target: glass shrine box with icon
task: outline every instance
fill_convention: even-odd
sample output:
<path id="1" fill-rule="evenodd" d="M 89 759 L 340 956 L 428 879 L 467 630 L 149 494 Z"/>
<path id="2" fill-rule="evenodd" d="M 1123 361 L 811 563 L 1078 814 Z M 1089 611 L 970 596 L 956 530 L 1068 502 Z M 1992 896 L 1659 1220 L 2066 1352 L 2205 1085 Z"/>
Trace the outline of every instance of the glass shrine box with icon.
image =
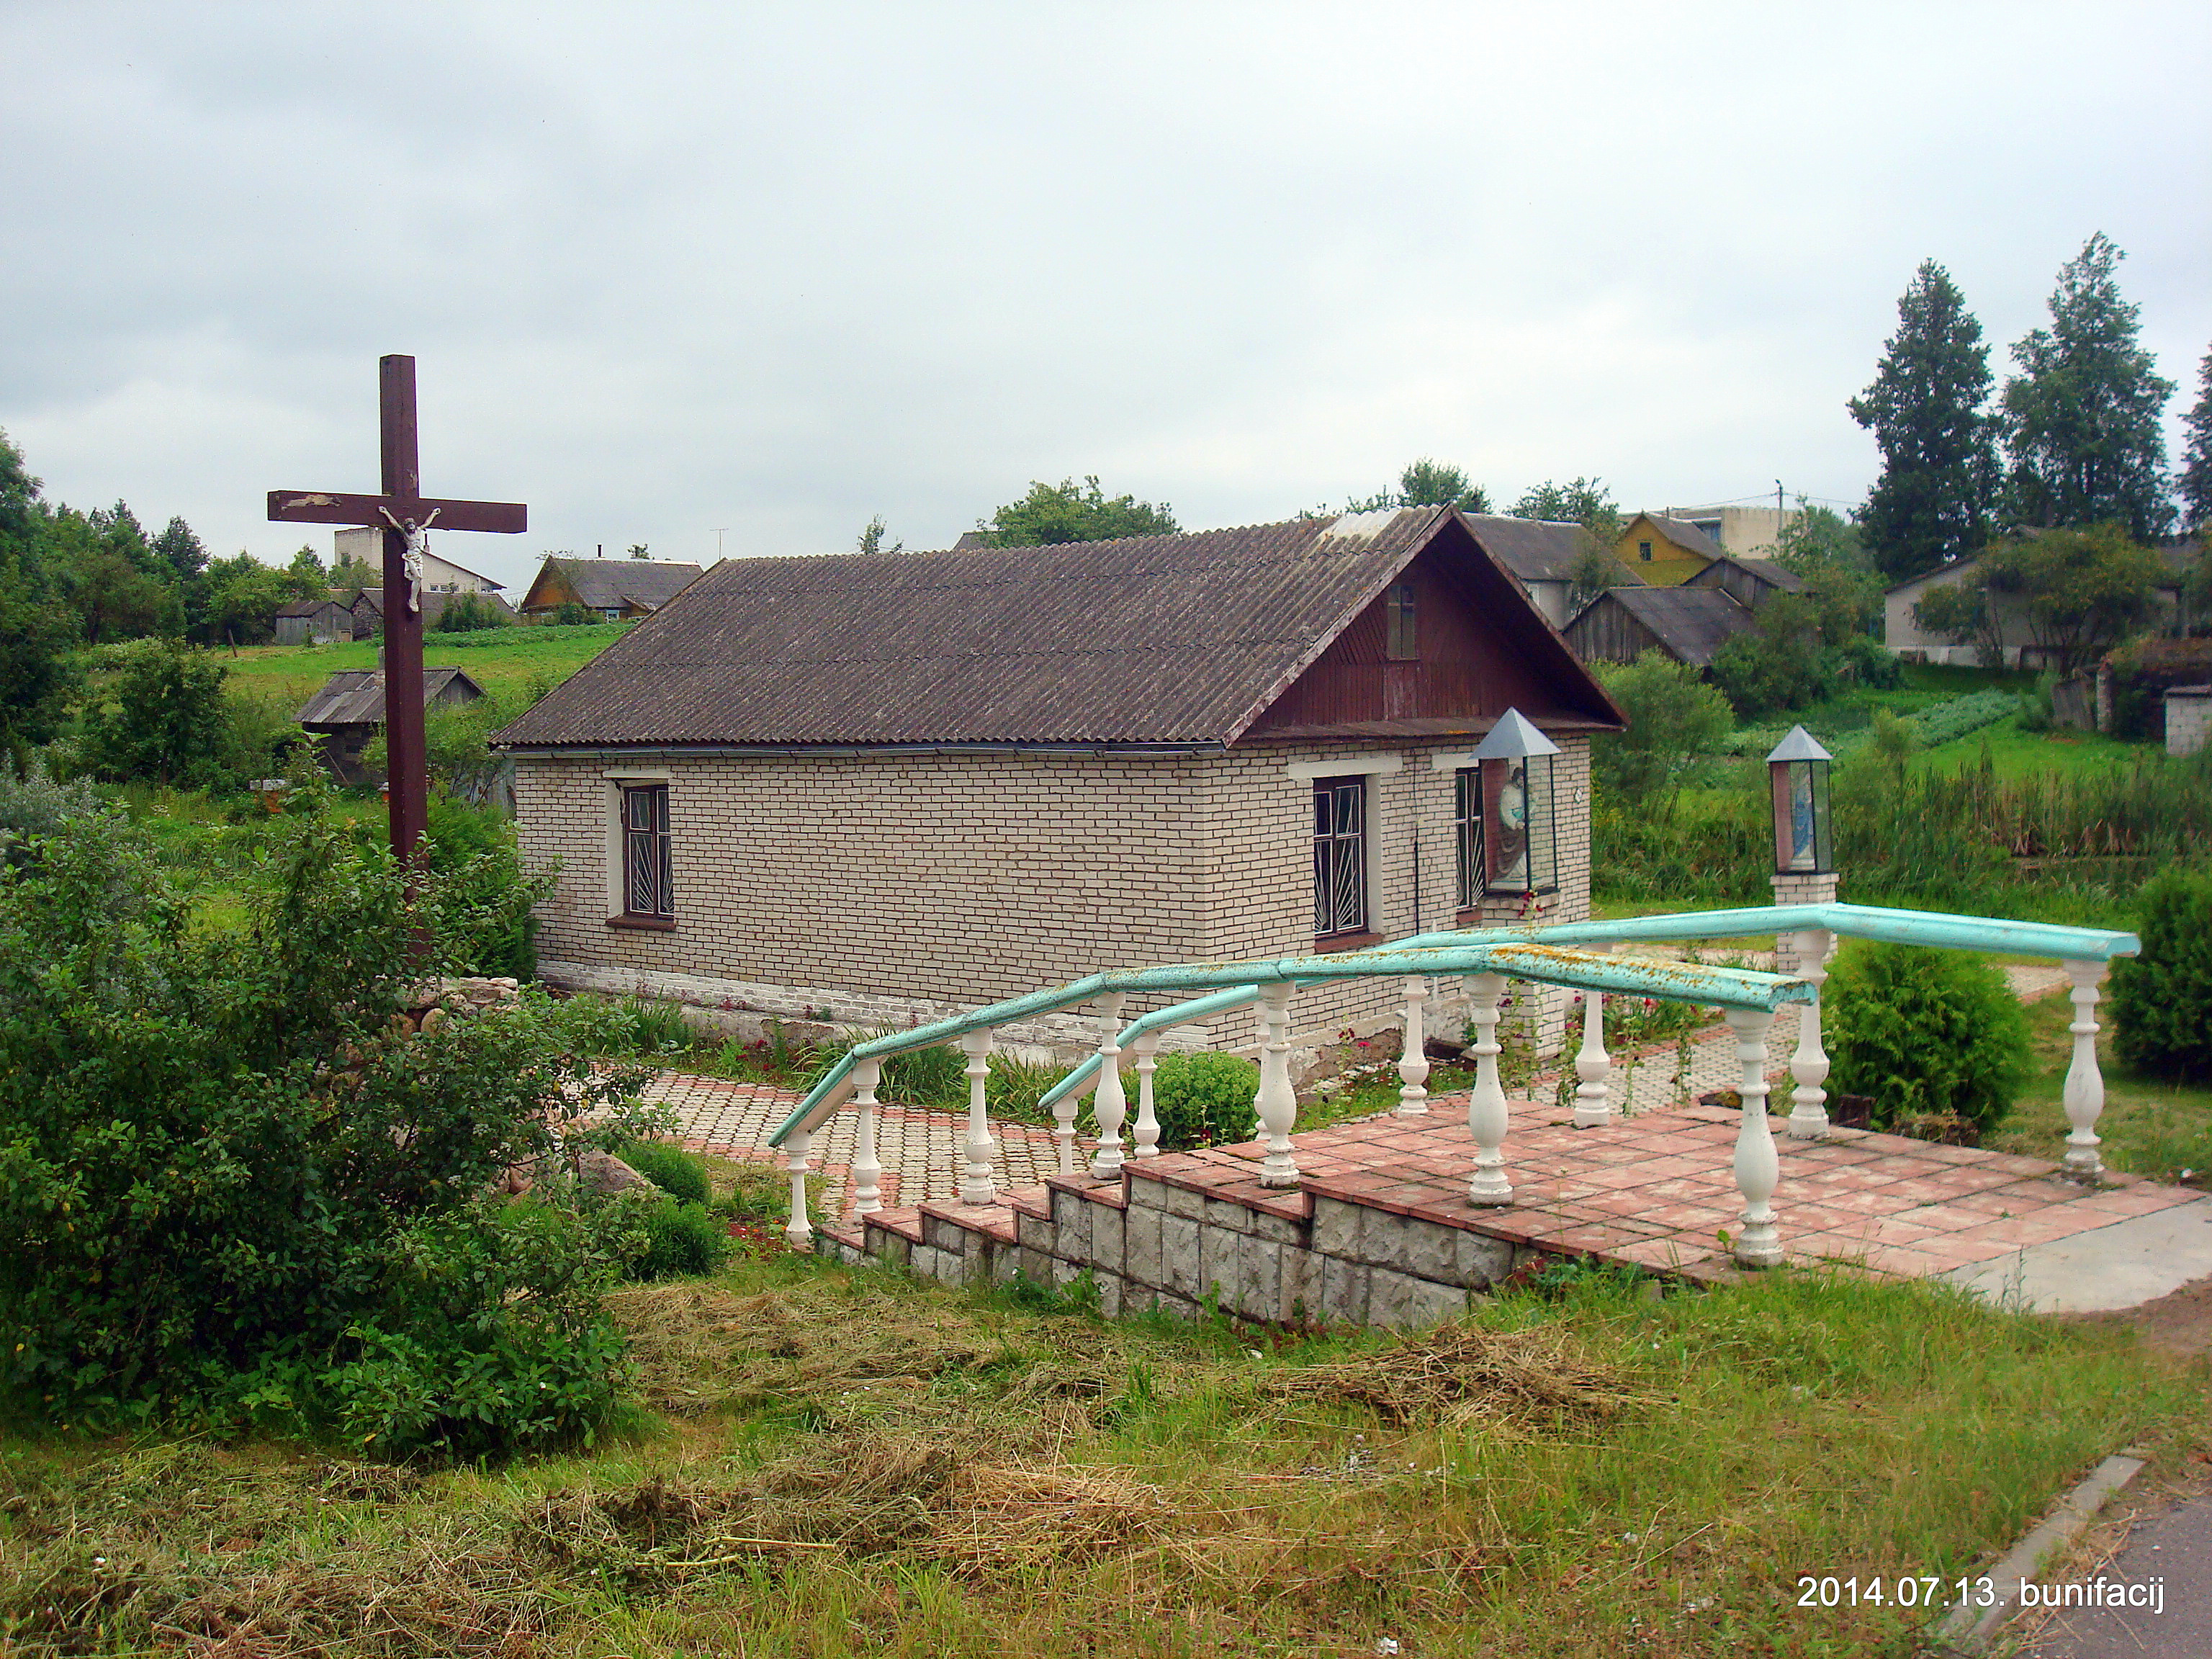
<path id="1" fill-rule="evenodd" d="M 1509 708 L 1470 757 L 1480 771 L 1483 826 L 1484 890 L 1486 896 L 1516 897 L 1557 892 L 1559 886 L 1554 762 L 1561 750 L 1516 710 Z"/>
<path id="2" fill-rule="evenodd" d="M 1834 866 L 1829 785 L 1832 755 L 1800 724 L 1767 757 L 1771 774 L 1775 843 L 1775 872 L 1779 875 L 1831 874 Z"/>

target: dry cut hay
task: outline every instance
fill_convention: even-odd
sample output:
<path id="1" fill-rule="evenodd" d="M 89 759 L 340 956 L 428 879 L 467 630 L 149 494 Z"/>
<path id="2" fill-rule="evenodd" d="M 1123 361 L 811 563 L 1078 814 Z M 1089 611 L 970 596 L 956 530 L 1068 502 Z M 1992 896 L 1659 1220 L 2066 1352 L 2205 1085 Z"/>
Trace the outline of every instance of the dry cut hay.
<path id="1" fill-rule="evenodd" d="M 1501 1428 L 1602 1421 L 1656 1397 L 1631 1385 L 1621 1368 L 1592 1358 L 1557 1327 L 1506 1331 L 1449 1324 L 1405 1338 L 1389 1349 L 1350 1360 L 1274 1372 L 1259 1384 L 1263 1397 L 1364 1406 L 1389 1425 L 1456 1428 L 1479 1422 Z"/>

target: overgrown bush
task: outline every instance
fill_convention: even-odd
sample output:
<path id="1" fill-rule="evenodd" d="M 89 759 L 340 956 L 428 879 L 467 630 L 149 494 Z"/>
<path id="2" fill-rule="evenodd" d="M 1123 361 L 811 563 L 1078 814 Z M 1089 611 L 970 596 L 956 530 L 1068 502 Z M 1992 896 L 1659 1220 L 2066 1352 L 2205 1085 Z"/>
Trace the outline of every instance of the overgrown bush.
<path id="1" fill-rule="evenodd" d="M 31 859 L 30 840 L 55 834 L 69 821 L 98 813 L 103 805 L 98 793 L 88 781 L 58 781 L 50 776 L 40 760 L 33 757 L 20 778 L 0 759 L 0 862 L 21 866 Z"/>
<path id="2" fill-rule="evenodd" d="M 108 647 L 103 666 L 112 665 L 84 715 L 83 730 L 74 746 L 77 765 L 95 777 L 113 781 L 147 781 L 182 787 L 225 789 L 275 769 L 277 747 L 299 736 L 288 712 L 268 699 L 226 687 L 228 671 L 210 652 L 168 638 L 148 638 Z"/>
<path id="3" fill-rule="evenodd" d="M 1644 652 L 1632 665 L 1595 664 L 1593 668 L 1609 696 L 1629 719 L 1626 732 L 1598 733 L 1591 738 L 1591 766 L 1597 785 L 1614 799 L 1628 804 L 1668 798 L 1721 748 L 1734 723 L 1727 698 L 1703 680 L 1695 668 L 1671 660 L 1655 649 Z"/>
<path id="4" fill-rule="evenodd" d="M 726 1226 L 710 1213 L 702 1201 L 684 1202 L 667 1194 L 647 1194 L 632 1191 L 609 1206 L 604 1221 L 627 1277 L 640 1283 L 711 1273 L 728 1257 L 732 1244 Z"/>
<path id="5" fill-rule="evenodd" d="M 541 990 L 526 990 L 523 1005 L 538 1026 L 560 1049 L 586 1058 L 651 1058 L 682 1053 L 691 1042 L 691 1029 L 676 1004 L 641 996 L 617 999 L 586 993 L 556 998 Z"/>
<path id="6" fill-rule="evenodd" d="M 2024 1012 L 1998 969 L 1969 955 L 1882 942 L 1845 954 L 1827 981 L 1823 993 L 1823 1038 L 1832 1063 L 1826 1085 L 1831 1093 L 1870 1096 L 1875 1127 L 1887 1128 L 1905 1117 L 1948 1114 L 1984 1129 L 2006 1111 L 2029 1074 L 2029 1039 Z"/>
<path id="7" fill-rule="evenodd" d="M 454 594 L 445 604 L 434 625 L 435 631 L 451 634 L 474 632 L 507 627 L 512 619 L 499 605 L 481 594 L 465 592 Z"/>
<path id="8" fill-rule="evenodd" d="M 562 1057 L 530 1018 L 489 1012 L 407 1036 L 393 1018 L 416 978 L 453 966 L 434 918 L 444 878 L 403 872 L 319 816 L 283 821 L 246 895 L 250 927 L 196 930 L 144 839 L 113 814 L 71 820 L 30 867 L 0 871 L 0 1407 L 61 1423 L 269 1418 L 295 1427 L 339 1431 L 371 1455 L 500 1449 L 586 1432 L 613 1409 L 624 1380 L 620 1343 L 596 1300 L 617 1264 L 557 1174 L 562 1145 L 631 1139 L 652 1121 L 626 1102 L 639 1078 Z M 503 1170 L 526 1162 L 547 1171 L 536 1205 L 510 1207 L 491 1195 Z"/>
<path id="9" fill-rule="evenodd" d="M 2117 959 L 2113 964 L 2111 1007 L 2116 1053 L 2124 1062 L 2140 1072 L 2172 1079 L 2200 1080 L 2212 1077 L 2212 872 L 2174 867 L 2161 872 L 2143 889 L 2139 930 L 2143 949 L 2139 957 Z"/>
<path id="10" fill-rule="evenodd" d="M 701 1158 L 667 1141 L 641 1140 L 629 1142 L 617 1149 L 615 1155 L 641 1176 L 681 1203 L 705 1206 L 710 1200 L 711 1189 L 706 1167 Z"/>
<path id="11" fill-rule="evenodd" d="M 1254 1103 L 1259 1084 L 1259 1067 L 1253 1061 L 1232 1054 L 1202 1053 L 1169 1053 L 1159 1056 L 1154 1075 L 1155 1114 L 1161 1129 L 1159 1146 L 1163 1151 L 1180 1151 L 1199 1146 L 1236 1143 L 1251 1139 L 1258 1126 Z"/>

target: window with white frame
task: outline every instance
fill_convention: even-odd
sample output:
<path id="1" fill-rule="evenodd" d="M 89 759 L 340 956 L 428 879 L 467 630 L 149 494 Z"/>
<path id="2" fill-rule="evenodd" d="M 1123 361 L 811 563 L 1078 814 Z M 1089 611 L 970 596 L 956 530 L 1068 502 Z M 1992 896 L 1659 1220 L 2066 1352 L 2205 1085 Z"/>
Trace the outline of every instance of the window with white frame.
<path id="1" fill-rule="evenodd" d="M 626 916 L 653 919 L 672 919 L 673 912 L 669 817 L 669 787 L 664 783 L 624 785 L 620 791 L 622 874 L 623 912 Z"/>
<path id="2" fill-rule="evenodd" d="M 1313 783 L 1315 933 L 1319 938 L 1368 931 L 1366 810 L 1367 779 L 1361 775 L 1316 779 Z"/>

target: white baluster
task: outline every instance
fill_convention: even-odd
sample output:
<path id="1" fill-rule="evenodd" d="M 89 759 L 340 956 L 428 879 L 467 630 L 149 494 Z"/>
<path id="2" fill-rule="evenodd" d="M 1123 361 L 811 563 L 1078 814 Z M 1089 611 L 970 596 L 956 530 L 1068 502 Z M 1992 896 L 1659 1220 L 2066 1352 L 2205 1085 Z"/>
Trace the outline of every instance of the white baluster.
<path id="1" fill-rule="evenodd" d="M 1469 1096 L 1468 1126 L 1478 1150 L 1469 1188 L 1469 1200 L 1477 1206 L 1497 1206 L 1511 1204 L 1514 1192 L 1506 1178 L 1502 1148 L 1509 1129 L 1507 1101 L 1499 1079 L 1497 1058 L 1502 1049 L 1496 1035 L 1506 981 L 1503 975 L 1483 974 L 1466 976 L 1465 985 L 1472 1004 L 1472 1021 L 1479 1035 L 1471 1049 L 1476 1058 L 1476 1078 Z"/>
<path id="2" fill-rule="evenodd" d="M 1156 1115 L 1154 1081 L 1159 1033 L 1147 1030 L 1133 1040 L 1130 1051 L 1136 1056 L 1133 1066 L 1139 1079 L 1139 1108 L 1133 1132 L 1133 1156 L 1141 1159 L 1159 1156 L 1160 1126 Z"/>
<path id="3" fill-rule="evenodd" d="M 1778 1266 L 1784 1260 L 1770 1200 L 1780 1178 L 1778 1155 L 1767 1119 L 1766 1037 L 1775 1018 L 1771 1011 L 1729 1009 L 1724 1017 L 1736 1035 L 1738 1054 L 1744 1071 L 1739 1091 L 1741 1100 L 1741 1121 L 1734 1159 L 1735 1175 L 1747 1204 L 1733 1247 L 1734 1259 L 1745 1267 Z"/>
<path id="4" fill-rule="evenodd" d="M 807 1211 L 806 1184 L 811 1134 L 802 1129 L 787 1137 L 784 1147 L 787 1168 L 791 1180 L 790 1211 L 785 1237 L 794 1249 L 811 1250 L 813 1245 L 813 1235 Z"/>
<path id="5" fill-rule="evenodd" d="M 1121 1053 L 1119 1038 L 1123 994 L 1115 992 L 1099 998 L 1104 1027 L 1097 1085 L 1092 1097 L 1093 1111 L 1100 1133 L 1090 1170 L 1094 1180 L 1118 1179 L 1124 1159 L 1121 1128 L 1127 1117 L 1127 1097 L 1119 1071 Z"/>
<path id="6" fill-rule="evenodd" d="M 876 1058 L 857 1060 L 851 1073 L 854 1086 L 854 1102 L 858 1115 L 856 1150 L 851 1170 L 854 1214 L 865 1216 L 883 1209 L 878 1185 L 882 1170 L 878 1158 L 877 1135 L 878 1103 L 875 1091 L 880 1078 L 881 1062 Z"/>
<path id="7" fill-rule="evenodd" d="M 1814 1000 L 1798 1006 L 1798 1040 L 1790 1066 L 1796 1085 L 1787 1133 L 1794 1139 L 1817 1139 L 1826 1134 L 1829 1127 L 1823 1085 L 1831 1066 L 1822 1045 L 1822 1012 L 1819 993 L 1827 975 L 1826 961 L 1832 935 L 1825 929 L 1799 931 L 1793 936 L 1796 975 L 1814 985 Z"/>
<path id="8" fill-rule="evenodd" d="M 1426 976 L 1407 976 L 1404 981 L 1404 1049 L 1396 1068 L 1402 1081 L 1396 1115 L 1425 1115 L 1431 1112 L 1425 1085 L 1431 1069 L 1425 1055 L 1424 1009 L 1431 994 Z"/>
<path id="9" fill-rule="evenodd" d="M 2076 1181 L 2094 1181 L 2103 1175 L 2099 1136 L 2094 1132 L 2104 1106 L 2105 1091 L 2094 1041 L 2100 1028 L 2094 1012 L 2100 998 L 2098 988 L 2109 966 L 2102 961 L 2069 961 L 2063 964 L 2073 984 L 2069 994 L 2075 1016 L 2069 1029 L 2074 1038 L 2073 1054 L 2062 1093 L 2064 1109 L 2072 1128 L 2062 1161 L 2063 1172 Z"/>
<path id="10" fill-rule="evenodd" d="M 960 1190 L 960 1201 L 965 1205 L 990 1206 L 998 1202 L 992 1167 L 996 1146 L 990 1133 L 987 1108 L 988 1060 L 994 1033 L 987 1030 L 963 1035 L 960 1045 L 969 1058 L 965 1071 L 969 1088 L 969 1121 L 964 1148 L 966 1158 Z"/>
<path id="11" fill-rule="evenodd" d="M 1607 1081 L 1612 1066 L 1605 1045 L 1602 1023 L 1604 994 L 1594 988 L 1584 991 L 1582 1044 L 1573 1065 L 1579 1081 L 1571 1121 L 1576 1127 L 1603 1127 L 1613 1119 Z M 1591 945 L 1592 951 L 1611 948 Z"/>
<path id="12" fill-rule="evenodd" d="M 1296 1188 L 1301 1179 L 1291 1137 L 1297 1107 L 1289 1073 L 1290 1000 L 1294 988 L 1287 983 L 1263 987 L 1258 1000 L 1260 1015 L 1267 1034 L 1260 1058 L 1261 1072 L 1255 1103 L 1267 1150 L 1258 1177 L 1263 1188 Z"/>
<path id="13" fill-rule="evenodd" d="M 1057 1149 L 1056 1173 L 1062 1177 L 1072 1178 L 1077 1174 L 1078 1164 L 1075 1149 L 1076 1125 L 1085 1090 L 1079 1087 L 1070 1090 L 1054 1103 L 1052 1112 L 1054 1121 L 1053 1135 Z"/>

